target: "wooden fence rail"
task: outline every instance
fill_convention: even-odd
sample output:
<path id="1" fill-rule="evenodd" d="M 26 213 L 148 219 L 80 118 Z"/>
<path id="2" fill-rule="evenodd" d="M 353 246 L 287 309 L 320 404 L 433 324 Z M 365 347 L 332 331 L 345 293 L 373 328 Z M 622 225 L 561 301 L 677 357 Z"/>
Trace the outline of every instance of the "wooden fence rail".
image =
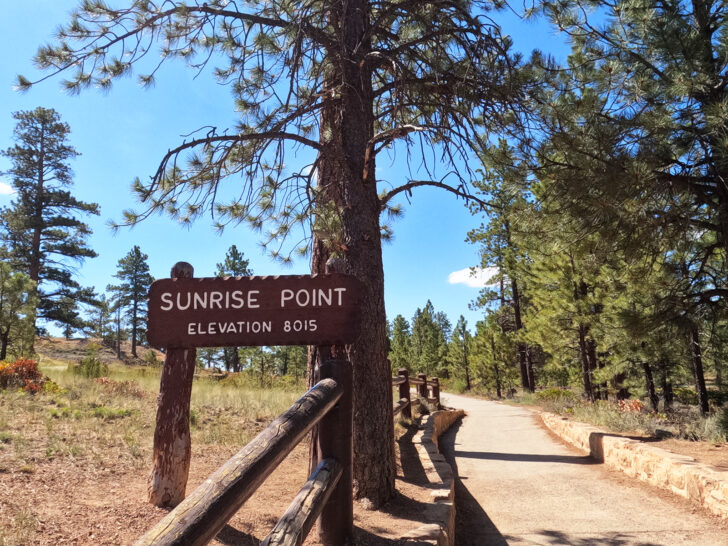
<path id="1" fill-rule="evenodd" d="M 303 541 L 316 518 L 321 515 L 320 525 L 321 543 L 327 546 L 338 546 L 345 543 L 353 528 L 352 465 L 352 441 L 351 364 L 345 361 L 328 361 L 320 367 L 320 381 L 246 446 L 223 465 L 155 526 L 137 541 L 136 545 L 201 545 L 211 541 L 269 475 L 315 425 L 320 423 L 317 441 L 321 458 L 318 466 L 273 531 L 264 541 L 267 546 L 296 545 Z"/>
<path id="2" fill-rule="evenodd" d="M 398 375 L 392 378 L 392 387 L 399 387 L 399 400 L 394 402 L 393 412 L 396 417 L 400 413 L 407 418 L 412 418 L 411 407 L 411 385 L 417 385 L 418 397 L 433 401 L 439 408 L 440 402 L 440 393 L 439 378 L 434 378 L 428 381 L 425 373 L 418 374 L 416 378 L 409 377 L 409 372 L 403 368 L 398 370 Z M 431 391 L 432 395 L 428 396 L 428 389 Z"/>

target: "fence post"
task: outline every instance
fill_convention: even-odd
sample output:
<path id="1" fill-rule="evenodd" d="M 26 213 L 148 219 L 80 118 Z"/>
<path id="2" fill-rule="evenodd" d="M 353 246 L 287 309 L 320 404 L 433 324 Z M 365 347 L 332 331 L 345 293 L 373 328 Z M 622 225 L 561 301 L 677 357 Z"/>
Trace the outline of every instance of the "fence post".
<path id="1" fill-rule="evenodd" d="M 402 410 L 402 415 L 406 418 L 410 418 L 410 420 L 412 416 L 411 407 L 411 399 L 409 378 L 409 374 L 407 370 L 403 368 L 398 370 L 398 376 L 404 377 L 404 381 L 399 387 L 399 399 L 405 398 L 409 404 Z"/>
<path id="2" fill-rule="evenodd" d="M 353 532 L 353 476 L 352 472 L 353 444 L 352 424 L 353 420 L 352 393 L 352 375 L 351 362 L 344 360 L 326 360 L 319 367 L 320 379 L 332 378 L 343 385 L 343 394 L 336 406 L 321 420 L 318 426 L 318 455 L 320 459 L 333 458 L 342 466 L 342 475 L 335 489 L 323 509 L 319 521 L 319 535 L 321 543 L 325 546 L 340 546 L 347 543 Z"/>
<path id="3" fill-rule="evenodd" d="M 440 403 L 440 391 L 439 378 L 436 377 L 432 379 L 433 384 L 432 388 L 433 396 L 436 400 L 436 403 L 439 409 Z"/>
<path id="4" fill-rule="evenodd" d="M 148 485 L 148 501 L 155 506 L 175 506 L 184 500 L 189 471 L 191 452 L 191 444 L 189 424 L 190 400 L 195 367 L 196 349 L 167 348 L 165 360 L 162 371 L 153 444 L 153 454 L 152 469 Z M 190 263 L 178 262 L 172 267 L 171 278 L 193 278 L 194 270 Z"/>
<path id="5" fill-rule="evenodd" d="M 420 398 L 428 399 L 428 394 L 427 377 L 425 373 L 419 373 L 417 377 L 423 382 L 418 386 L 418 394 Z"/>

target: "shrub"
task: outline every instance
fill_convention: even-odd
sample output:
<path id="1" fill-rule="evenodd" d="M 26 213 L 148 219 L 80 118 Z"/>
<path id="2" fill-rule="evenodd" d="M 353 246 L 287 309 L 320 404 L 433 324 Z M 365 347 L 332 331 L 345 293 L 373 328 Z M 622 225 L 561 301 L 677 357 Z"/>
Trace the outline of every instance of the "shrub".
<path id="1" fill-rule="evenodd" d="M 99 346 L 96 344 L 90 344 L 88 351 L 88 356 L 81 360 L 77 365 L 69 364 L 69 367 L 73 374 L 82 376 L 88 378 L 99 378 L 108 375 L 108 366 L 102 362 L 98 357 L 98 352 Z"/>
<path id="2" fill-rule="evenodd" d="M 452 383 L 452 390 L 457 393 L 460 394 L 464 393 L 467 389 L 467 385 L 465 381 L 461 379 L 455 379 Z"/>
<path id="3" fill-rule="evenodd" d="M 724 436 L 728 437 L 728 408 L 722 408 L 717 415 L 717 425 L 718 429 Z"/>
<path id="4" fill-rule="evenodd" d="M 145 354 L 143 359 L 147 365 L 153 367 L 157 367 L 161 366 L 163 362 L 157 358 L 156 354 L 153 350 L 149 349 Z"/>
<path id="5" fill-rule="evenodd" d="M 95 382 L 103 386 L 104 389 L 111 394 L 125 396 L 142 399 L 146 397 L 147 393 L 134 381 L 116 381 L 107 377 L 100 377 L 95 379 Z"/>
<path id="6" fill-rule="evenodd" d="M 572 407 L 578 403 L 578 396 L 568 389 L 551 388 L 535 393 L 536 402 L 544 407 L 546 410 L 558 413 Z"/>
<path id="7" fill-rule="evenodd" d="M 628 399 L 624 400 L 618 400 L 618 407 L 619 411 L 627 413 L 640 413 L 644 408 L 644 403 L 637 399 Z"/>
<path id="8" fill-rule="evenodd" d="M 14 362 L 0 362 L 0 389 L 17 388 L 33 394 L 40 392 L 44 389 L 44 385 L 49 382 L 52 383 L 48 378 L 44 377 L 38 369 L 38 365 L 36 361 L 28 359 L 18 359 Z"/>
<path id="9" fill-rule="evenodd" d="M 685 387 L 678 387 L 674 389 L 674 398 L 679 402 L 686 405 L 698 405 L 698 396 L 696 390 Z"/>

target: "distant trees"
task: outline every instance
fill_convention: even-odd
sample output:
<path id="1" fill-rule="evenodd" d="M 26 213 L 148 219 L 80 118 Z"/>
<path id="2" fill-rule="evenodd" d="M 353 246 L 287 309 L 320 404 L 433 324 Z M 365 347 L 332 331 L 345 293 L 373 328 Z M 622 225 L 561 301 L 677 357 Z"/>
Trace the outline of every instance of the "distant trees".
<path id="1" fill-rule="evenodd" d="M 34 322 L 37 300 L 35 283 L 24 273 L 13 271 L 9 263 L 0 262 L 0 361 L 5 360 L 8 355 L 9 348 L 17 356 L 23 356 L 32 345 L 35 333 L 34 328 Z"/>
<path id="2" fill-rule="evenodd" d="M 448 346 L 448 351 L 447 360 L 449 364 L 450 373 L 454 376 L 465 381 L 465 389 L 469 391 L 472 387 L 471 378 L 472 340 L 472 336 L 468 330 L 467 322 L 461 314 L 453 331 L 451 340 Z"/>
<path id="3" fill-rule="evenodd" d="M 478 188 L 494 206 L 483 226 L 470 236 L 479 246 L 484 265 L 497 267 L 503 281 L 485 295 L 486 330 L 494 344 L 489 353 L 486 343 L 476 342 L 476 354 L 492 367 L 492 354 L 501 354 L 512 360 L 530 356 L 533 374 L 520 374 L 542 385 L 579 386 L 588 400 L 644 395 L 653 409 L 671 407 L 675 384 L 692 384 L 701 413 L 709 412 L 710 379 L 721 374 L 726 341 L 720 334 L 727 323 L 728 267 L 728 193 L 723 182 L 728 168 L 724 137 L 728 132 L 725 41 L 718 39 L 728 30 L 728 11 L 723 4 L 701 1 L 685 4 L 619 1 L 600 5 L 579 0 L 541 1 L 531 13 L 541 12 L 571 42 L 571 54 L 563 65 L 537 52 L 521 73 L 535 84 L 528 88 L 527 108 L 516 111 L 502 141 L 489 141 L 480 152 L 485 180 Z M 497 327 L 502 329 L 502 352 L 498 347 Z"/>
<path id="4" fill-rule="evenodd" d="M 394 319 L 391 326 L 391 330 L 390 349 L 389 356 L 393 372 L 395 373 L 400 369 L 406 369 L 410 372 L 416 372 L 413 359 L 411 334 L 409 322 L 401 315 L 397 315 Z"/>
<path id="5" fill-rule="evenodd" d="M 109 285 L 106 289 L 113 294 L 114 305 L 120 310 L 125 310 L 127 319 L 131 329 L 131 350 L 133 357 L 137 356 L 136 348 L 139 342 L 145 339 L 146 325 L 147 299 L 149 288 L 154 281 L 150 273 L 147 262 L 148 256 L 142 252 L 136 244 L 127 255 L 120 259 L 117 265 L 117 273 L 113 276 L 122 282 L 118 285 Z"/>
<path id="6" fill-rule="evenodd" d="M 93 299 L 92 291 L 81 287 L 73 277 L 73 266 L 97 254 L 87 246 L 86 240 L 91 232 L 88 226 L 79 219 L 80 215 L 99 213 L 98 204 L 81 202 L 67 190 L 73 185 L 72 172 L 68 162 L 80 154 L 68 143 L 69 127 L 55 110 L 40 107 L 30 111 L 20 111 L 13 114 L 17 122 L 14 132 L 15 145 L 0 153 L 9 159 L 12 166 L 4 175 L 9 177 L 17 196 L 9 206 L 0 210 L 0 236 L 3 257 L 15 270 L 24 272 L 35 284 L 38 300 L 36 318 L 57 323 L 68 331 L 83 327 L 76 305 Z"/>

